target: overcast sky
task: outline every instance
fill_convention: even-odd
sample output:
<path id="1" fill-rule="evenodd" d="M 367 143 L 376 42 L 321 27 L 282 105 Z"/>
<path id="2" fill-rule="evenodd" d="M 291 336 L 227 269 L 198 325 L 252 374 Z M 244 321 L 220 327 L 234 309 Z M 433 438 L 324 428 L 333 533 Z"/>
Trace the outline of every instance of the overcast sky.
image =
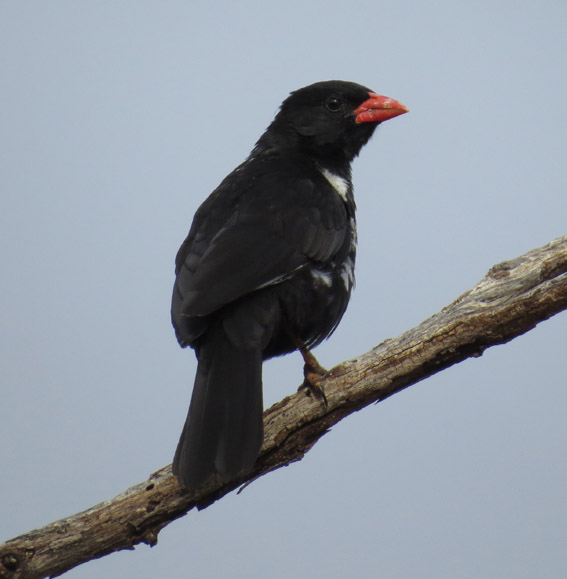
<path id="1" fill-rule="evenodd" d="M 0 435 L 0 539 L 7 539 L 109 499 L 171 461 L 188 406 L 196 363 L 192 352 L 178 348 L 169 319 L 174 256 L 200 203 L 248 153 L 289 91 L 322 79 L 353 80 L 405 103 L 411 113 L 382 125 L 353 167 L 358 209 L 359 250 L 356 291 L 340 328 L 315 354 L 329 368 L 423 321 L 477 282 L 493 264 L 517 256 L 567 232 L 567 2 L 497 1 L 300 2 L 100 1 L 0 1 L 1 166 Z M 567 574 L 567 369 L 565 362 L 567 315 L 562 313 L 509 344 L 492 349 L 342 421 L 298 463 L 261 478 L 239 495 L 231 494 L 203 512 L 191 512 L 162 531 L 155 549 L 143 546 L 82 565 L 66 575 L 73 579 L 138 577 L 247 578 L 561 578 Z M 264 365 L 264 389 L 266 406 L 294 391 L 302 378 L 302 358 L 297 353 Z"/>

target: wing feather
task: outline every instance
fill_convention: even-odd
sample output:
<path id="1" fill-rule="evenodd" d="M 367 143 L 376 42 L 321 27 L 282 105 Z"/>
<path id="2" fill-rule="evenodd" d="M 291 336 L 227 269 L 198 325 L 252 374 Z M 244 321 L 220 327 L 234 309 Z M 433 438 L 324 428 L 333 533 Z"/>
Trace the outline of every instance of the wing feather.
<path id="1" fill-rule="evenodd" d="M 174 316 L 205 316 L 225 305 L 251 292 L 286 279 L 310 263 L 327 262 L 342 245 L 345 237 L 347 216 L 344 204 L 330 188 L 305 178 L 300 181 L 276 184 L 270 183 L 270 195 L 264 195 L 259 183 L 244 193 L 231 207 L 231 213 L 220 217 L 215 213 L 214 203 L 198 212 L 190 234 L 177 256 L 177 276 L 175 294 Z M 213 202 L 223 197 L 217 194 Z M 211 235 L 211 229 L 216 228 L 216 232 Z"/>

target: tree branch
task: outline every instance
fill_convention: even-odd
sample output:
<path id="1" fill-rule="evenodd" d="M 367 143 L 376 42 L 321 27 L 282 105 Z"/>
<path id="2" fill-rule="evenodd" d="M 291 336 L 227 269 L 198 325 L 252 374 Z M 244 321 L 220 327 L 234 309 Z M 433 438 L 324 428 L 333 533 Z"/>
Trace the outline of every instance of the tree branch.
<path id="1" fill-rule="evenodd" d="M 220 487 L 212 484 L 197 493 L 186 493 L 180 489 L 168 466 L 151 475 L 148 480 L 129 489 L 111 500 L 99 504 L 87 510 L 11 540 L 0 546 L 0 578 L 35 579 L 57 576 L 82 563 L 122 549 L 133 549 L 140 541 L 155 546 L 159 531 L 169 523 L 195 507 L 204 508 L 239 486 L 282 466 L 298 460 L 335 424 L 346 416 L 374 402 L 380 401 L 437 372 L 469 357 L 480 356 L 487 347 L 507 342 L 533 328 L 540 322 L 567 308 L 567 235 L 516 259 L 494 266 L 479 283 L 437 314 L 396 338 L 387 340 L 364 355 L 334 367 L 321 383 L 325 390 L 328 406 L 299 392 L 270 407 L 264 414 L 265 438 L 262 452 L 253 471 L 248 477 Z"/>

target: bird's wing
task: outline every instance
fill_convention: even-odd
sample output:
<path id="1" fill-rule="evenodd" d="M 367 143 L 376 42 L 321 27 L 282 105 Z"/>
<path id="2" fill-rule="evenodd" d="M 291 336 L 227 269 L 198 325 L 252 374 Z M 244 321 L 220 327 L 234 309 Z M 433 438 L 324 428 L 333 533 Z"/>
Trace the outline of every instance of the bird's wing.
<path id="1" fill-rule="evenodd" d="M 186 316 L 205 316 L 242 296 L 266 286 L 279 283 L 310 263 L 324 262 L 332 258 L 344 242 L 346 231 L 346 210 L 343 203 L 331 189 L 304 178 L 287 188 L 271 186 L 269 196 L 253 191 L 241 197 L 232 212 L 213 236 L 200 234 L 198 223 L 189 243 L 178 257 L 176 287 L 179 297 L 179 314 Z"/>

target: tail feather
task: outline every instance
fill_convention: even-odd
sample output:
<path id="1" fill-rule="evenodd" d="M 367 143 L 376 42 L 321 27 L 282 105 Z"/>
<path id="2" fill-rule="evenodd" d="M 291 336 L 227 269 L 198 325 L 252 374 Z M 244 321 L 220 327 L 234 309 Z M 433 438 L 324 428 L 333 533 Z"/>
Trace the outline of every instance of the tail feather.
<path id="1" fill-rule="evenodd" d="M 203 337 L 203 342 L 199 350 L 199 362 L 189 411 L 173 461 L 173 471 L 178 477 L 181 485 L 194 490 L 215 474 L 225 482 L 252 469 L 263 441 L 262 360 L 262 349 L 240 349 L 235 346 L 220 327 L 219 330 Z"/>

